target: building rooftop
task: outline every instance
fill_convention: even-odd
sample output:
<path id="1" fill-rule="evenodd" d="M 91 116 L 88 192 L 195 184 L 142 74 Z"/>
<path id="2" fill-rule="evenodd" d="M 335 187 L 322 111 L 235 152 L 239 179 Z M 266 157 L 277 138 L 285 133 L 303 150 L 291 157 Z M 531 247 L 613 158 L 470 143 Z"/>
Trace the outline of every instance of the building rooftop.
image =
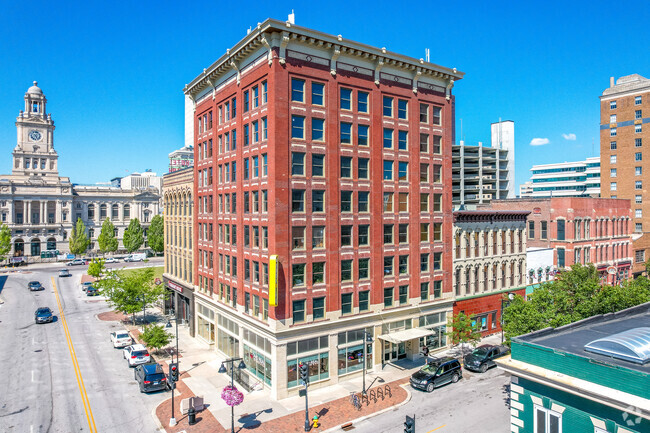
<path id="1" fill-rule="evenodd" d="M 549 328 L 514 338 L 513 340 L 530 343 L 551 349 L 556 352 L 570 353 L 594 362 L 650 373 L 650 363 L 641 364 L 586 350 L 585 345 L 606 337 L 612 337 L 623 332 L 642 327 L 650 327 L 650 302 L 618 312 L 604 315 L 599 315 L 555 329 Z"/>
<path id="2" fill-rule="evenodd" d="M 650 80 L 638 74 L 633 74 L 621 77 L 617 80 L 615 86 L 610 83 L 610 87 L 604 90 L 602 94 L 603 97 L 610 95 L 638 90 L 650 90 Z"/>

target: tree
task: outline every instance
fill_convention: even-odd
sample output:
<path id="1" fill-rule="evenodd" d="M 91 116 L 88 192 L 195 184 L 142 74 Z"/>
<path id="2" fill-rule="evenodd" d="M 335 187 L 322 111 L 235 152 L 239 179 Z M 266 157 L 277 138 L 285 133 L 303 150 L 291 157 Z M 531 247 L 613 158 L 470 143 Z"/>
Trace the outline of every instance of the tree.
<path id="1" fill-rule="evenodd" d="M 452 317 L 448 322 L 448 330 L 446 334 L 450 339 L 453 346 L 461 344 L 461 351 L 464 351 L 464 347 L 465 343 L 470 343 L 473 347 L 481 340 L 481 334 L 476 323 L 472 323 L 474 320 L 474 316 L 467 316 L 462 312 L 457 315 Z"/>
<path id="2" fill-rule="evenodd" d="M 89 245 L 89 241 L 88 237 L 86 233 L 86 227 L 81 218 L 78 218 L 75 226 L 73 226 L 69 241 L 70 253 L 77 255 L 85 253 Z"/>
<path id="3" fill-rule="evenodd" d="M 164 251 L 164 220 L 161 215 L 157 215 L 152 218 L 150 226 L 148 230 L 148 245 L 157 253 Z"/>
<path id="4" fill-rule="evenodd" d="M 7 257 L 11 249 L 11 231 L 6 224 L 0 224 L 0 261 L 4 261 Z"/>
<path id="5" fill-rule="evenodd" d="M 88 270 L 88 275 L 90 275 L 96 278 L 99 278 L 105 271 L 105 261 L 102 259 L 93 259 L 89 265 Z"/>
<path id="6" fill-rule="evenodd" d="M 119 241 L 115 236 L 115 228 L 109 217 L 107 218 L 103 222 L 100 234 L 97 239 L 98 245 L 102 253 L 110 252 L 114 252 L 117 250 Z"/>
<path id="7" fill-rule="evenodd" d="M 146 327 L 145 331 L 140 335 L 140 339 L 150 348 L 157 352 L 160 349 L 164 347 L 170 343 L 172 339 L 172 336 L 166 332 L 162 325 L 152 325 Z"/>
<path id="8" fill-rule="evenodd" d="M 123 243 L 126 250 L 131 253 L 137 250 L 143 245 L 144 239 L 143 230 L 138 219 L 134 217 L 130 222 L 127 228 L 124 233 L 123 239 Z"/>

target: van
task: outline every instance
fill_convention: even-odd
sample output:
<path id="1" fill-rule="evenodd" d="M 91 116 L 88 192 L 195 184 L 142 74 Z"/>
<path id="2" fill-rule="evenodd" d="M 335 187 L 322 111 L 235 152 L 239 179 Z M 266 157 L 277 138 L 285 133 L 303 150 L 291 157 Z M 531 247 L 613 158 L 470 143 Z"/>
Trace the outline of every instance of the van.
<path id="1" fill-rule="evenodd" d="M 127 255 L 124 259 L 124 262 L 138 262 L 143 261 L 147 258 L 146 253 L 133 253 L 135 254 L 131 254 Z"/>

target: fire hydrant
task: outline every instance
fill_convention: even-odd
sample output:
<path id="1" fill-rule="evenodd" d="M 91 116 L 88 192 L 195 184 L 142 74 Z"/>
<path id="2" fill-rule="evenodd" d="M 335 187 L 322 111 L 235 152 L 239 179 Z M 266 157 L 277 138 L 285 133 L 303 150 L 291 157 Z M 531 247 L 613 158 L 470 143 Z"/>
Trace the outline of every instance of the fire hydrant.
<path id="1" fill-rule="evenodd" d="M 319 417 L 317 413 L 313 418 L 313 428 L 318 428 L 320 426 L 319 423 Z"/>

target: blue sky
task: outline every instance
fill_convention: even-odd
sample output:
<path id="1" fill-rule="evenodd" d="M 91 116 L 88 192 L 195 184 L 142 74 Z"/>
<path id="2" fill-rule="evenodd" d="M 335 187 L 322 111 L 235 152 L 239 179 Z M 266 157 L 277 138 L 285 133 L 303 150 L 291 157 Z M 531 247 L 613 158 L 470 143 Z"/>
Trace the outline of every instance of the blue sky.
<path id="1" fill-rule="evenodd" d="M 490 124 L 500 118 L 516 121 L 516 184 L 527 181 L 532 164 L 568 161 L 599 155 L 599 95 L 609 84 L 609 78 L 637 73 L 650 78 L 650 5 L 647 1 L 627 2 L 437 2 L 433 3 L 367 2 L 181 2 L 32 2 L 5 2 L 0 13 L 0 140 L 1 146 L 0 173 L 11 172 L 10 154 L 16 143 L 14 120 L 23 104 L 23 94 L 36 79 L 48 98 L 48 108 L 56 123 L 55 141 L 61 173 L 76 183 L 93 183 L 149 168 L 159 173 L 167 172 L 167 153 L 183 145 L 183 86 L 245 35 L 247 28 L 270 17 L 284 20 L 294 8 L 297 24 L 419 58 L 430 48 L 432 62 L 464 71 L 467 76 L 456 84 L 457 141 L 462 137 L 466 143 L 489 142 Z M 534 138 L 549 140 L 546 145 L 530 146 Z"/>

